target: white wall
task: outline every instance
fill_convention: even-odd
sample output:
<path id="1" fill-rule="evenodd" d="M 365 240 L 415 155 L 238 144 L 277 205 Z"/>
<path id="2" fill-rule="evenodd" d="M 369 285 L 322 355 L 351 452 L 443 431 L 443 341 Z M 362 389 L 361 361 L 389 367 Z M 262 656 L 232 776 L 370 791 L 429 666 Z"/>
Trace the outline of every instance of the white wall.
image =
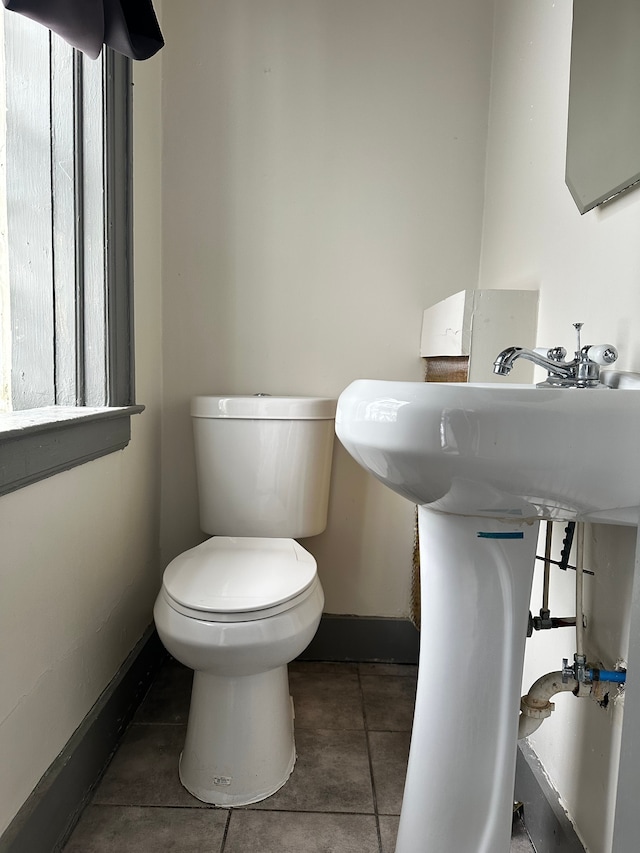
<path id="1" fill-rule="evenodd" d="M 201 393 L 252 393 L 336 395 L 356 377 L 420 379 L 419 336 L 423 308 L 453 292 L 477 283 L 492 23 L 489 0 L 232 0 L 188 0 L 165 7 L 164 96 L 164 375 L 162 561 L 199 541 L 188 400 Z M 304 543 L 317 556 L 328 612 L 395 616 L 408 613 L 414 508 L 366 476 L 338 445 L 336 449 L 329 524 L 326 533 Z"/>
<path id="2" fill-rule="evenodd" d="M 151 610 L 159 582 L 159 463 L 161 382 L 160 219 L 160 58 L 135 68 L 135 198 L 136 354 L 138 401 L 146 405 L 146 411 L 132 419 L 132 441 L 126 449 L 0 498 L 0 590 L 0 674 L 0 834 L 102 692 L 151 621 Z"/>
<path id="3" fill-rule="evenodd" d="M 571 28 L 571 2 L 552 0 L 498 0 L 494 49 L 485 210 L 480 286 L 493 288 L 532 286 L 540 287 L 539 345 L 563 345 L 571 352 L 575 346 L 571 322 L 585 322 L 584 335 L 591 342 L 613 342 L 620 348 L 619 368 L 640 371 L 640 341 L 634 320 L 640 315 L 640 194 L 637 190 L 604 208 L 580 216 L 564 183 L 564 173 Z M 603 709 L 591 701 L 565 695 L 557 698 L 556 710 L 531 741 L 591 853 L 606 853 L 610 849 L 621 716 L 620 706 Z M 629 586 L 634 558 L 635 530 L 594 525 L 587 532 L 587 565 L 597 573 L 587 584 L 589 628 L 587 646 L 588 657 L 611 666 L 627 652 Z M 544 672 L 560 669 L 563 656 L 571 659 L 576 648 L 571 632 L 559 631 L 533 637 L 528 643 L 524 690 Z M 553 573 L 552 611 L 559 616 L 573 613 L 573 574 Z M 536 588 L 531 606 L 536 613 L 540 607 L 540 590 Z"/>

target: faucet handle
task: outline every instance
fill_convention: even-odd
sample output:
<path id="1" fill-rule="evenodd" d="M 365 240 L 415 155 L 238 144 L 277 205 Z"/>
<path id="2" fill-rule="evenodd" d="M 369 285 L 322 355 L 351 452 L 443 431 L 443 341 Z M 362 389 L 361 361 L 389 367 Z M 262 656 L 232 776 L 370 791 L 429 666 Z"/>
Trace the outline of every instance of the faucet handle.
<path id="1" fill-rule="evenodd" d="M 603 366 L 612 364 L 618 359 L 618 351 L 613 345 L 607 344 L 601 345 L 593 345 L 588 348 L 586 354 L 589 360 L 599 365 Z"/>
<path id="2" fill-rule="evenodd" d="M 547 358 L 553 361 L 562 362 L 568 353 L 564 347 L 556 347 L 552 348 L 540 347 L 536 347 L 533 351 L 544 358 Z"/>

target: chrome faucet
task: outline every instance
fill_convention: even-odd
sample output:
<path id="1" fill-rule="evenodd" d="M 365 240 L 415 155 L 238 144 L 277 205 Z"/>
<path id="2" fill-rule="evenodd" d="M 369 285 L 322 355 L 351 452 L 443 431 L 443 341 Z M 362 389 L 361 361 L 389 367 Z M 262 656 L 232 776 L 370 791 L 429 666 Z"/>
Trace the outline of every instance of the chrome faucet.
<path id="1" fill-rule="evenodd" d="M 545 381 L 538 383 L 538 387 L 559 387 L 582 388 L 607 387 L 600 384 L 600 367 L 613 364 L 618 356 L 617 349 L 610 344 L 581 346 L 581 333 L 582 323 L 573 323 L 577 336 L 577 346 L 574 359 L 566 362 L 566 351 L 562 346 L 550 349 L 539 348 L 531 349 L 515 346 L 507 348 L 500 352 L 494 362 L 494 373 L 507 376 L 511 371 L 516 360 L 523 358 L 547 370 L 547 377 Z"/>

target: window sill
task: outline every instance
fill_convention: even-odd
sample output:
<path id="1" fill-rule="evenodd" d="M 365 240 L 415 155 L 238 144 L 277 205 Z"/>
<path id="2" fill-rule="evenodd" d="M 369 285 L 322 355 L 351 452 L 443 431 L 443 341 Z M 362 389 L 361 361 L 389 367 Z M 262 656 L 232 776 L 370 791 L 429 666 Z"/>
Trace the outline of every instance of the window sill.
<path id="1" fill-rule="evenodd" d="M 124 448 L 130 441 L 130 416 L 143 411 L 143 406 L 94 408 L 50 407 L 0 414 L 0 495 L 19 489 L 60 472 Z"/>

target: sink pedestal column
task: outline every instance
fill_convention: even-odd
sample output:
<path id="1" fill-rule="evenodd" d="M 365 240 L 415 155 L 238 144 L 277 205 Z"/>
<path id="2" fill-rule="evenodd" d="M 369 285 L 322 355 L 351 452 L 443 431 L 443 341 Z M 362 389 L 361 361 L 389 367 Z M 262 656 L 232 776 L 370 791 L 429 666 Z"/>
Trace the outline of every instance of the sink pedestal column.
<path id="1" fill-rule="evenodd" d="M 396 849 L 396 853 L 508 853 L 510 846 L 518 720 L 525 638 L 539 522 L 448 515 L 419 507 L 419 526 L 421 557 L 421 642 L 417 695 L 408 768 Z"/>

